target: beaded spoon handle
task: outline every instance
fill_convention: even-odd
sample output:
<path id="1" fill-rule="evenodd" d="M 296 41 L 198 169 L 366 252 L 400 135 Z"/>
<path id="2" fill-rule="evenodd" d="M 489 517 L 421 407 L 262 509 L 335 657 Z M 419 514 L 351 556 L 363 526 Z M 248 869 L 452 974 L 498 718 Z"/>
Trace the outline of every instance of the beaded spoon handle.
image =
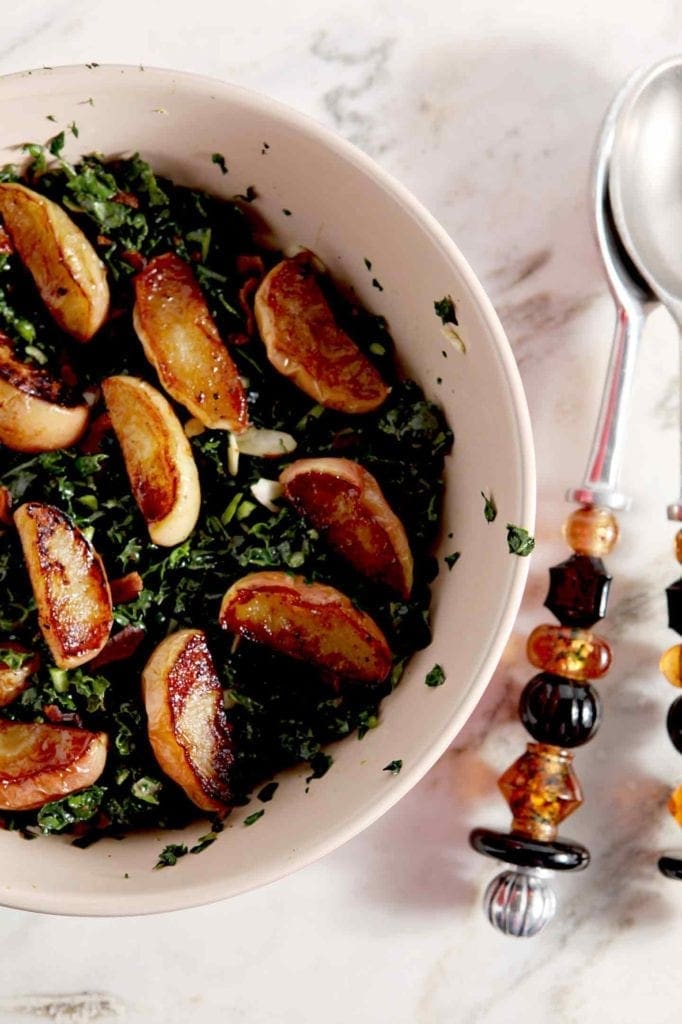
<path id="1" fill-rule="evenodd" d="M 634 79 L 628 80 L 607 113 L 595 152 L 592 188 L 597 241 L 616 309 L 616 325 L 598 420 L 583 485 L 567 492 L 566 498 L 579 504 L 564 523 L 563 534 L 572 552 L 567 560 L 550 569 L 550 585 L 545 604 L 559 621 L 559 626 L 547 623 L 534 629 L 527 641 L 528 660 L 541 671 L 531 679 L 521 694 L 519 712 L 523 724 L 536 742 L 527 744 L 527 750 L 497 781 L 514 817 L 508 834 L 481 828 L 473 830 L 469 838 L 474 850 L 514 865 L 497 875 L 488 885 L 483 902 L 490 922 L 506 934 L 525 938 L 537 934 L 556 913 L 556 897 L 547 880 L 554 872 L 586 868 L 590 852 L 579 843 L 557 840 L 558 824 L 582 804 L 582 791 L 572 768 L 572 748 L 586 743 L 596 733 L 601 717 L 601 700 L 592 682 L 607 673 L 612 653 L 606 641 L 591 632 L 591 627 L 605 615 L 611 580 L 600 557 L 612 549 L 618 538 L 618 524 L 613 511 L 627 508 L 630 500 L 617 489 L 636 356 L 643 327 L 656 302 L 652 293 L 628 258 L 614 225 L 608 193 L 609 161 L 616 121 Z"/>

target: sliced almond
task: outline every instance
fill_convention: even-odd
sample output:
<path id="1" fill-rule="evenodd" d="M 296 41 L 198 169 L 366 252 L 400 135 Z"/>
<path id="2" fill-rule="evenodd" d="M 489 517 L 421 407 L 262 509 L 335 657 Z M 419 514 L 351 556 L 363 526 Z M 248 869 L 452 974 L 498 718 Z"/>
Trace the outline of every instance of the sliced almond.
<path id="1" fill-rule="evenodd" d="M 24 811 L 38 808 L 47 803 L 86 788 L 96 782 L 105 767 L 108 740 L 105 733 L 56 725 L 11 722 L 0 719 L 0 811 Z"/>
<path id="2" fill-rule="evenodd" d="M 158 390 L 139 378 L 130 376 L 114 376 L 106 379 L 102 385 L 105 402 L 121 448 L 133 495 L 147 524 L 151 540 L 160 546 L 173 546 L 184 541 L 194 528 L 200 511 L 201 496 L 199 478 L 191 447 L 180 422 L 166 399 Z"/>
<path id="3" fill-rule="evenodd" d="M 173 253 L 167 253 L 153 258 L 135 279 L 136 301 L 133 316 L 134 327 L 148 359 L 157 371 L 163 388 L 207 427 L 242 432 L 248 427 L 247 399 L 238 371 L 219 335 L 198 283 L 189 265 Z"/>
<path id="4" fill-rule="evenodd" d="M 68 447 L 76 443 L 85 431 L 89 417 L 89 408 L 84 401 L 74 404 L 68 400 L 68 390 L 41 367 L 21 362 L 14 357 L 12 342 L 0 332 L 0 442 L 13 450 L 25 452 L 39 452 Z"/>
<path id="5" fill-rule="evenodd" d="M 106 644 L 113 622 L 110 588 L 101 559 L 90 542 L 65 514 L 53 506 L 32 502 L 20 505 L 14 516 L 38 610 L 38 620 L 45 641 L 57 665 L 66 669 L 77 667 L 93 659 Z"/>
<path id="6" fill-rule="evenodd" d="M 308 583 L 303 577 L 266 571 L 248 574 L 231 586 L 224 596 L 220 611 L 220 623 L 223 628 L 297 659 L 310 662 L 338 676 L 370 682 L 382 682 L 390 672 L 392 655 L 385 637 L 371 617 L 355 608 L 347 596 L 326 584 Z"/>
<path id="7" fill-rule="evenodd" d="M 20 184 L 2 183 L 0 187 L 0 215 L 23 264 L 27 267 L 49 312 L 60 327 L 79 341 L 89 341 L 105 320 L 109 305 L 109 290 L 104 266 L 81 230 L 57 204 Z"/>
<path id="8" fill-rule="evenodd" d="M 270 361 L 275 368 L 321 405 L 347 413 L 365 413 L 380 407 L 390 391 L 378 371 L 345 331 L 338 326 L 319 285 L 311 263 L 312 253 L 303 253 L 293 258 L 283 260 L 270 271 L 258 288 L 254 308 L 257 324 Z"/>
<path id="9" fill-rule="evenodd" d="M 13 702 L 20 693 L 28 687 L 32 675 L 38 670 L 40 663 L 40 656 L 14 641 L 0 639 L 0 707 L 6 706 Z M 21 663 L 12 668 L 7 652 L 11 655 L 19 655 Z"/>
<path id="10" fill-rule="evenodd" d="M 280 476 L 284 495 L 313 526 L 323 532 L 329 544 L 362 574 L 385 583 L 405 597 L 409 596 L 413 580 L 413 560 L 403 525 L 388 504 L 375 478 L 360 465 L 350 460 L 337 458 L 300 459 L 285 469 Z"/>
<path id="11" fill-rule="evenodd" d="M 224 707 L 222 686 L 216 673 L 204 633 L 195 629 L 185 629 L 170 635 L 158 645 L 146 665 L 142 677 L 143 695 L 148 718 L 149 739 L 156 758 L 162 770 L 182 788 L 190 800 L 204 811 L 224 813 L 230 808 L 230 772 L 235 757 Z"/>

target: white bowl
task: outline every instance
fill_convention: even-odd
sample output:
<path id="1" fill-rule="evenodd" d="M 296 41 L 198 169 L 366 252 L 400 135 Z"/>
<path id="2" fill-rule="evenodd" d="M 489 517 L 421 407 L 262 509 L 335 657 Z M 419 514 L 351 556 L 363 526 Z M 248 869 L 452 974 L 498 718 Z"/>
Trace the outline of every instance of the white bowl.
<path id="1" fill-rule="evenodd" d="M 72 159 L 93 149 L 111 155 L 138 150 L 160 173 L 228 197 L 254 185 L 258 192 L 257 208 L 283 244 L 301 243 L 315 250 L 335 276 L 354 286 L 360 301 L 386 317 L 406 370 L 446 409 L 457 443 L 447 463 L 447 487 L 438 578 L 433 588 L 434 643 L 414 656 L 398 689 L 383 703 L 379 728 L 335 745 L 333 769 L 306 792 L 304 768 L 283 773 L 277 794 L 256 826 L 242 827 L 250 808 L 233 811 L 219 840 L 199 856 L 185 857 L 169 870 L 151 870 L 163 845 L 197 838 L 201 825 L 177 833 L 138 833 L 121 842 L 105 840 L 84 851 L 71 847 L 68 838 L 42 837 L 29 843 L 12 833 L 0 833 L 0 901 L 8 906 L 63 914 L 106 915 L 153 913 L 214 901 L 270 882 L 323 856 L 368 826 L 414 786 L 454 739 L 478 701 L 502 654 L 522 595 L 529 560 L 508 553 L 505 523 L 533 528 L 535 488 L 533 446 L 525 398 L 509 345 L 489 300 L 456 246 L 423 207 L 403 188 L 357 149 L 307 118 L 263 96 L 206 78 L 163 70 L 110 66 L 46 69 L 0 78 L 0 163 L 18 159 L 16 144 L 40 140 L 75 120 L 80 137 L 69 135 L 65 155 Z M 443 336 L 433 302 L 450 293 L 455 300 L 465 354 Z M 445 667 L 447 680 L 439 689 L 424 686 L 424 677 L 435 662 Z M 491 525 L 484 518 L 481 491 L 494 494 L 500 514 Z M 210 158 L 215 151 L 224 154 L 230 172 L 224 176 Z M 404 761 L 397 777 L 381 770 L 396 757 Z M 451 572 L 441 559 L 455 549 L 462 554 Z"/>

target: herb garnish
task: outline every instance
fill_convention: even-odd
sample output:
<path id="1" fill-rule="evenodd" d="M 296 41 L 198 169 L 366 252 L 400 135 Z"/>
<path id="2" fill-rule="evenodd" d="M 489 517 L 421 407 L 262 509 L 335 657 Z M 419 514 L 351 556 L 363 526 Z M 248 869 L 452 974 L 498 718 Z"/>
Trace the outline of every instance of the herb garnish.
<path id="1" fill-rule="evenodd" d="M 395 759 L 390 762 L 381 770 L 385 772 L 389 772 L 393 775 L 399 774 L 402 768 L 403 764 L 402 759 Z"/>
<path id="2" fill-rule="evenodd" d="M 441 299 L 434 302 L 434 308 L 437 315 L 441 320 L 443 325 L 452 324 L 458 327 L 458 321 L 456 313 L 456 307 L 451 295 L 448 294 Z"/>
<path id="3" fill-rule="evenodd" d="M 440 686 L 445 682 L 446 676 L 442 666 L 436 664 L 427 674 L 424 681 L 426 685 L 433 688 Z"/>
<path id="4" fill-rule="evenodd" d="M 457 562 L 461 556 L 461 554 L 458 550 L 446 556 L 445 555 L 444 560 L 447 565 L 449 570 L 451 570 Z"/>
<path id="5" fill-rule="evenodd" d="M 265 802 L 271 801 L 279 785 L 277 781 L 273 781 L 268 783 L 258 792 L 257 796 L 260 801 Z"/>
<path id="6" fill-rule="evenodd" d="M 511 524 L 507 524 L 507 542 L 510 553 L 523 557 L 530 555 L 535 546 L 535 540 L 528 532 L 525 528 Z"/>
<path id="7" fill-rule="evenodd" d="M 481 495 L 484 499 L 484 517 L 488 523 L 492 523 L 497 518 L 497 507 L 492 493 L 488 498 L 482 490 Z"/>
<path id="8" fill-rule="evenodd" d="M 188 847 L 183 844 L 168 844 L 161 852 L 154 869 L 161 869 L 169 866 L 173 866 L 177 863 L 178 859 L 188 854 Z"/>
<path id="9" fill-rule="evenodd" d="M 215 831 L 211 831 L 198 838 L 197 842 L 189 850 L 190 854 L 196 854 L 200 853 L 215 842 L 218 837 Z"/>

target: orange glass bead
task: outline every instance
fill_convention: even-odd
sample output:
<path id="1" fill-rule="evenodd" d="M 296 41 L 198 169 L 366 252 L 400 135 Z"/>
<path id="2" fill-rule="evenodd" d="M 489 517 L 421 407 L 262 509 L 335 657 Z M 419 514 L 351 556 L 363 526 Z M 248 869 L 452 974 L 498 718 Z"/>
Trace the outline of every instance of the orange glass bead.
<path id="1" fill-rule="evenodd" d="M 659 669 L 669 683 L 677 687 L 682 687 L 682 645 L 675 645 L 664 652 L 659 661 Z"/>
<path id="2" fill-rule="evenodd" d="M 676 788 L 670 795 L 667 806 L 670 813 L 681 826 L 682 824 L 682 785 Z"/>
<path id="3" fill-rule="evenodd" d="M 608 671 L 612 658 L 610 648 L 606 641 L 588 631 L 576 628 L 548 625 L 540 625 L 533 630 L 527 641 L 527 656 L 532 665 L 545 671 L 581 681 L 600 678 Z"/>
<path id="4" fill-rule="evenodd" d="M 595 557 L 600 557 L 610 552 L 617 542 L 619 535 L 618 523 L 614 515 L 610 510 L 605 508 L 583 507 L 577 509 L 565 520 L 562 529 L 565 540 L 575 553 Z"/>
<path id="5" fill-rule="evenodd" d="M 682 529 L 677 532 L 675 539 L 675 552 L 676 558 L 678 562 L 682 563 Z"/>
<path id="6" fill-rule="evenodd" d="M 526 837 L 543 841 L 552 841 L 557 836 L 557 826 L 583 802 L 580 786 L 571 766 L 573 755 L 567 750 L 553 745 L 538 743 L 528 743 L 526 752 L 504 772 L 498 781 L 498 785 L 509 805 L 513 815 L 512 832 Z"/>

